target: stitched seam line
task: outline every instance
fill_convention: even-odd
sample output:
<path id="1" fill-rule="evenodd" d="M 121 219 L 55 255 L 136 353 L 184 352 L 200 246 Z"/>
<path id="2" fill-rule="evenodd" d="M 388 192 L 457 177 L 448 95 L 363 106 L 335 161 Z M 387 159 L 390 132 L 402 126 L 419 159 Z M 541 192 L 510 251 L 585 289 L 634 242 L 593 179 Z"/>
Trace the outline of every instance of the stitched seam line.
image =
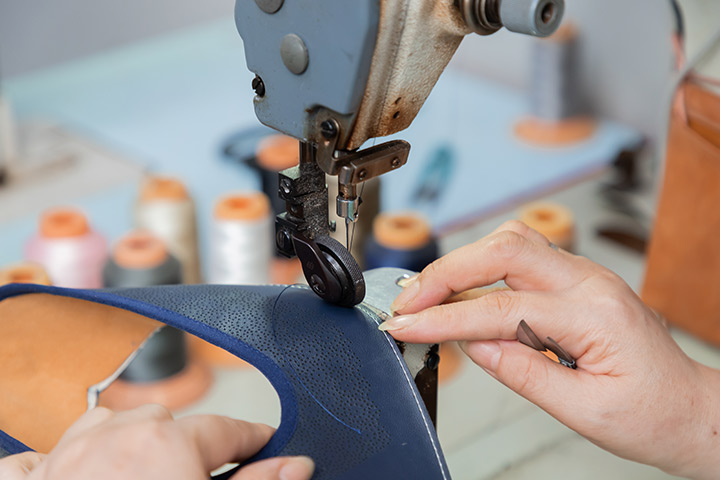
<path id="1" fill-rule="evenodd" d="M 433 448 L 437 462 L 444 480 L 448 480 L 441 461 L 438 448 L 433 438 L 433 436 L 427 421 L 423 414 L 419 399 L 417 395 L 412 381 L 409 377 L 406 369 L 402 368 L 405 378 L 408 383 L 417 407 L 421 414 L 428 436 Z M 389 343 L 394 354 L 400 364 L 402 361 L 398 354 L 397 350 L 390 339 L 387 334 L 383 334 L 387 342 Z M 376 319 L 375 322 L 378 326 L 380 324 Z"/>

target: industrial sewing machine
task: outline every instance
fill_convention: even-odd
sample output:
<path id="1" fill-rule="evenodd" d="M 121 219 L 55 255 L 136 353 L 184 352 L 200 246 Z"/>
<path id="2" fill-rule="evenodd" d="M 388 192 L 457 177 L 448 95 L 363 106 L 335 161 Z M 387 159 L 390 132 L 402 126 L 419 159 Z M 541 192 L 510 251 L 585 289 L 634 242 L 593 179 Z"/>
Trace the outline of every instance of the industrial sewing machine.
<path id="1" fill-rule="evenodd" d="M 503 26 L 512 31 L 543 37 L 552 34 L 559 26 L 564 10 L 564 0 L 254 0 L 237 0 L 235 15 L 237 27 L 243 40 L 248 68 L 256 74 L 253 83 L 255 112 L 260 122 L 300 140 L 300 166 L 281 172 L 278 192 L 286 204 L 286 212 L 278 216 L 276 222 L 276 241 L 279 252 L 287 257 L 298 256 L 308 283 L 316 294 L 332 304 L 351 306 L 361 303 L 365 294 L 365 284 L 361 270 L 345 245 L 329 237 L 329 230 L 337 228 L 328 219 L 328 197 L 325 173 L 338 177 L 337 213 L 348 225 L 356 220 L 361 201 L 357 186 L 368 180 L 399 168 L 407 162 L 410 144 L 400 139 L 359 150 L 368 139 L 389 135 L 408 128 L 465 35 L 472 32 L 484 35 L 493 33 Z"/>
<path id="2" fill-rule="evenodd" d="M 244 42 L 247 66 L 256 75 L 252 83 L 256 116 L 262 123 L 300 140 L 299 166 L 280 172 L 279 195 L 286 203 L 286 211 L 276 218 L 276 244 L 281 255 L 299 257 L 306 280 L 316 294 L 331 304 L 350 307 L 364 301 L 366 287 L 362 272 L 349 250 L 349 232 L 345 246 L 328 235 L 336 226 L 328 220 L 328 193 L 325 174 L 337 176 L 339 194 L 336 199 L 337 215 L 345 220 L 347 233 L 349 224 L 356 221 L 361 200 L 357 187 L 363 182 L 401 167 L 408 159 L 410 144 L 398 139 L 360 150 L 368 139 L 389 135 L 409 127 L 465 35 L 472 32 L 487 36 L 504 26 L 510 30 L 540 37 L 552 34 L 559 26 L 564 12 L 564 0 L 254 0 L 237 0 L 235 15 L 237 27 Z M 436 414 L 438 345 L 398 345 L 434 423 Z M 375 307 L 377 314 L 388 314 L 392 298 L 369 298 L 365 306 Z M 394 279 L 374 279 L 386 285 Z"/>

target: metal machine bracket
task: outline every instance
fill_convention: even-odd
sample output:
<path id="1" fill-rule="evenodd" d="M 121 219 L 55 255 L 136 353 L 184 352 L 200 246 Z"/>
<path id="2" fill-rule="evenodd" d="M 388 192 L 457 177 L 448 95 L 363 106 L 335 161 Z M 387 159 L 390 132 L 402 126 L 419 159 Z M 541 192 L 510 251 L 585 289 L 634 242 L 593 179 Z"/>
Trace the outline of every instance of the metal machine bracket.
<path id="1" fill-rule="evenodd" d="M 359 203 L 357 192 L 357 185 L 363 182 L 397 169 L 404 165 L 407 161 L 410 149 L 410 144 L 402 140 L 394 140 L 362 150 L 349 152 L 336 149 L 341 132 L 337 121 L 331 117 L 321 122 L 320 127 L 322 138 L 318 143 L 316 161 L 319 167 L 329 175 L 337 175 L 338 181 L 337 215 L 354 222 L 357 218 L 357 214 Z"/>

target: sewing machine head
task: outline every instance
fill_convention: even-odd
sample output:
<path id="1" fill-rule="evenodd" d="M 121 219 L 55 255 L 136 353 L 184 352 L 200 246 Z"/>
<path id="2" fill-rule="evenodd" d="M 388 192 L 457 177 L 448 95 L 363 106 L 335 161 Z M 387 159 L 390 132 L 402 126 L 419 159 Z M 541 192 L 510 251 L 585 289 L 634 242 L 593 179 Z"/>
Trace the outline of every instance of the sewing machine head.
<path id="1" fill-rule="evenodd" d="M 357 186 L 365 181 L 401 167 L 407 161 L 410 145 L 402 140 L 395 140 L 362 150 L 357 150 L 369 139 L 389 135 L 408 128 L 465 35 L 472 32 L 487 35 L 505 26 L 508 30 L 544 37 L 554 32 L 560 23 L 564 9 L 564 0 L 335 0 L 328 2 L 305 0 L 237 1 L 235 14 L 238 30 L 244 41 L 247 66 L 256 76 L 253 81 L 255 113 L 261 122 L 301 141 L 300 166 L 280 175 L 280 194 L 287 204 L 287 212 L 277 218 L 278 251 L 288 256 L 299 255 L 306 278 L 317 294 L 334 304 L 353 305 L 362 301 L 365 286 L 356 263 L 339 242 L 329 241 L 325 174 L 338 176 L 339 194 L 336 200 L 337 214 L 348 222 L 356 221 L 359 202 Z"/>

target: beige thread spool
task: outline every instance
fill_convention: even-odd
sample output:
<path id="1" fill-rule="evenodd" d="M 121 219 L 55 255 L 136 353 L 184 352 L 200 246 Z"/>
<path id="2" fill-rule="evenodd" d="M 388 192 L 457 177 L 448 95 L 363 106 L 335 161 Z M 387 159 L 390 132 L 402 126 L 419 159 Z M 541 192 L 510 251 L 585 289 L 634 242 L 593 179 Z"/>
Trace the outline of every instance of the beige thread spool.
<path id="1" fill-rule="evenodd" d="M 561 248 L 570 252 L 574 251 L 575 245 L 575 226 L 574 217 L 572 211 L 565 206 L 557 203 L 547 202 L 536 202 L 528 205 L 521 209 L 519 219 L 527 225 L 547 237 L 549 241 Z"/>
<path id="2" fill-rule="evenodd" d="M 152 176 L 147 179 L 141 189 L 135 213 L 135 223 L 138 228 L 149 231 L 162 240 L 174 257 L 179 260 L 182 266 L 183 283 L 192 284 L 202 282 L 199 259 L 195 205 L 183 183 L 175 178 Z"/>
<path id="3" fill-rule="evenodd" d="M 26 283 L 44 285 L 51 285 L 50 279 L 45 269 L 39 264 L 31 262 L 24 262 L 8 266 L 0 271 L 0 286 L 13 283 Z"/>

